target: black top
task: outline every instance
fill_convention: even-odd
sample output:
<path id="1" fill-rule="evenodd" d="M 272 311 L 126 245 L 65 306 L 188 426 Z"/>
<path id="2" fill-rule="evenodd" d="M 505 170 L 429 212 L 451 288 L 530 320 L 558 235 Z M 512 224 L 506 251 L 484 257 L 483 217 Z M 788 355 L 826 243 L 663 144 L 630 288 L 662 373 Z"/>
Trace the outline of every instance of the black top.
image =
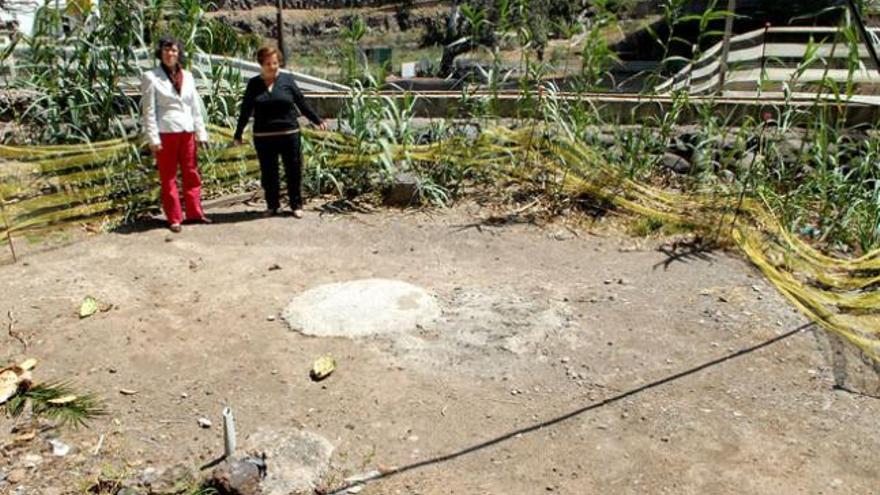
<path id="1" fill-rule="evenodd" d="M 259 75 L 249 80 L 241 106 L 240 114 L 234 137 L 240 140 L 246 125 L 253 113 L 254 119 L 253 131 L 257 133 L 264 132 L 277 132 L 298 129 L 297 119 L 299 115 L 297 109 L 317 126 L 322 121 L 307 104 L 302 92 L 297 85 L 292 75 L 280 71 L 270 92 L 263 78 Z"/>

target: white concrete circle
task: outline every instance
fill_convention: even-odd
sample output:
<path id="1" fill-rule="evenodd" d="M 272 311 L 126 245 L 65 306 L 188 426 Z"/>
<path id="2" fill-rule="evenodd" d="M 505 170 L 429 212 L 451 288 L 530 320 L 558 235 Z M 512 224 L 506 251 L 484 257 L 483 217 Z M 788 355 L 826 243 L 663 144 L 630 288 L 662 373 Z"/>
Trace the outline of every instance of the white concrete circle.
<path id="1" fill-rule="evenodd" d="M 358 337 L 411 331 L 418 325 L 424 325 L 438 318 L 441 312 L 435 297 L 420 287 L 397 280 L 365 279 L 347 282 L 327 284 L 310 289 L 298 296 L 288 305 L 283 315 L 291 329 L 311 336 L 332 337 Z"/>

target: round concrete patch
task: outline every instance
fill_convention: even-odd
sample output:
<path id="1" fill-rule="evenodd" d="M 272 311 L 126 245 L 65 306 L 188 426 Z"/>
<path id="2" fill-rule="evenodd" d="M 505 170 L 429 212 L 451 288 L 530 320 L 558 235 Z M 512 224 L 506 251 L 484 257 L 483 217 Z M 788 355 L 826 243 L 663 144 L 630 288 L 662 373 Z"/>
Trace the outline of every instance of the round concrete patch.
<path id="1" fill-rule="evenodd" d="M 291 329 L 313 336 L 332 337 L 357 337 L 410 331 L 418 325 L 426 325 L 440 316 L 440 309 L 435 297 L 420 287 L 400 281 L 380 279 L 366 279 L 347 282 L 322 285 L 309 290 L 296 297 L 287 307 L 283 315 Z"/>

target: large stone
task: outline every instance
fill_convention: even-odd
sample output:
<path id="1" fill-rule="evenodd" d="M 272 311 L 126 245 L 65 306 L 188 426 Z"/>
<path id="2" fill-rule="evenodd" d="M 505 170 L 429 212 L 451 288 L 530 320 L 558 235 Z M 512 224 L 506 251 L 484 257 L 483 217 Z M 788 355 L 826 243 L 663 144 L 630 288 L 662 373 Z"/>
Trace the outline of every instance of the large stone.
<path id="1" fill-rule="evenodd" d="M 661 167 L 668 169 L 680 174 L 686 174 L 690 173 L 693 167 L 691 163 L 684 158 L 674 153 L 665 153 L 662 157 L 660 163 Z"/>
<path id="2" fill-rule="evenodd" d="M 211 475 L 207 483 L 210 487 L 217 491 L 218 495 L 261 495 L 261 474 L 258 465 L 245 459 L 231 459 L 223 462 L 213 470 Z"/>
<path id="3" fill-rule="evenodd" d="M 141 478 L 142 484 L 147 487 L 151 495 L 176 495 L 185 493 L 194 488 L 197 484 L 197 479 L 194 471 L 191 467 L 184 464 L 178 464 L 168 468 L 157 469 L 147 468 L 144 472 Z"/>
<path id="4" fill-rule="evenodd" d="M 388 206 L 406 207 L 418 205 L 421 201 L 421 183 L 419 179 L 416 175 L 409 173 L 399 173 L 394 178 L 393 182 L 384 192 L 384 203 Z"/>
<path id="5" fill-rule="evenodd" d="M 435 297 L 417 286 L 400 281 L 379 279 L 365 279 L 354 281 L 322 285 L 307 291 L 295 298 L 284 311 L 283 317 L 292 329 L 308 335 L 327 337 L 358 337 L 382 334 L 406 332 L 429 323 L 439 317 L 440 309 Z"/>
<path id="6" fill-rule="evenodd" d="M 290 429 L 282 430 L 260 429 L 246 439 L 246 450 L 266 453 L 267 475 L 262 481 L 262 494 L 269 495 L 312 494 L 328 471 L 334 447 L 326 438 L 307 430 Z"/>

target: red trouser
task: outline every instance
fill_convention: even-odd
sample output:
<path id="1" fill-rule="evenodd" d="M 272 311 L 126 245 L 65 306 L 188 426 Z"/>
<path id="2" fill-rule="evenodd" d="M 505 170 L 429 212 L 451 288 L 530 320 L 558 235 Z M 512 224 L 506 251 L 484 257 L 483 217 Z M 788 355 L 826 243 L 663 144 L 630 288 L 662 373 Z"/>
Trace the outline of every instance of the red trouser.
<path id="1" fill-rule="evenodd" d="M 203 212 L 201 206 L 201 181 L 197 168 L 197 155 L 195 134 L 191 132 L 181 132 L 177 133 L 160 133 L 162 149 L 157 154 L 158 169 L 161 185 L 161 192 L 162 206 L 169 224 L 180 224 L 183 219 L 177 184 L 177 172 L 179 163 L 182 173 L 183 194 L 187 220 L 197 220 L 203 218 Z"/>

